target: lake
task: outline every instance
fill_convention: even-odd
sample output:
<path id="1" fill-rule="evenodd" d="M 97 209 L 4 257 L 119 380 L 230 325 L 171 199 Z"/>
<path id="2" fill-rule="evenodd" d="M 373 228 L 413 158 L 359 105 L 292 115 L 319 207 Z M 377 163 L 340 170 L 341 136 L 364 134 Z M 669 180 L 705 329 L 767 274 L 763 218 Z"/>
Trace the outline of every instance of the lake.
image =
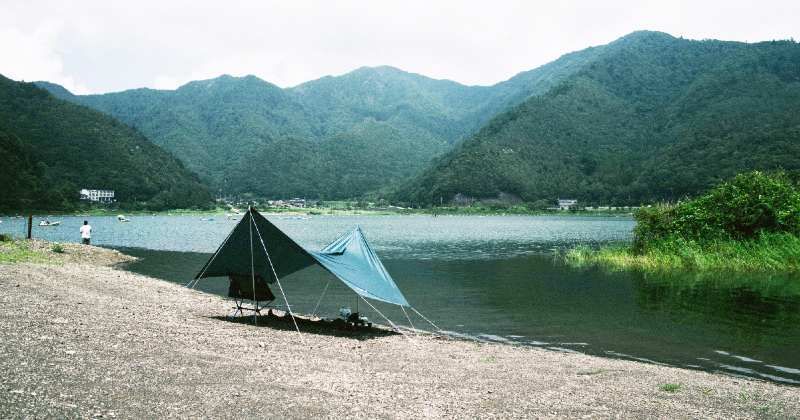
<path id="1" fill-rule="evenodd" d="M 547 348 L 554 351 L 579 352 L 752 377 L 794 385 L 800 383 L 800 277 L 783 275 L 673 274 L 649 275 L 633 272 L 610 273 L 600 269 L 578 269 L 565 266 L 555 257 L 556 251 L 582 243 L 594 245 L 630 240 L 634 222 L 624 217 L 522 216 L 312 216 L 308 218 L 268 216 L 270 220 L 303 245 L 317 250 L 349 229 L 359 224 L 410 302 L 443 329 L 473 339 Z M 128 266 L 130 270 L 182 284 L 194 276 L 237 222 L 220 217 L 208 222 L 197 216 L 138 216 L 124 224 L 111 217 L 86 217 L 94 227 L 93 244 L 118 248 L 142 259 Z M 327 283 L 331 283 L 318 312 L 335 317 L 340 306 L 358 306 L 354 293 L 320 269 L 310 268 L 281 280 L 294 311 L 311 313 Z M 59 241 L 79 242 L 78 229 L 84 217 L 55 217 L 63 226 L 46 228 L 34 226 L 34 236 Z M 0 231 L 22 236 L 25 229 L 23 219 L 1 218 Z M 227 280 L 207 279 L 200 282 L 198 289 L 222 295 L 227 291 Z M 402 311 L 377 303 L 376 307 L 398 323 L 408 324 Z M 361 302 L 357 309 L 379 323 L 383 320 Z M 421 319 L 411 317 L 415 327 L 429 328 Z"/>

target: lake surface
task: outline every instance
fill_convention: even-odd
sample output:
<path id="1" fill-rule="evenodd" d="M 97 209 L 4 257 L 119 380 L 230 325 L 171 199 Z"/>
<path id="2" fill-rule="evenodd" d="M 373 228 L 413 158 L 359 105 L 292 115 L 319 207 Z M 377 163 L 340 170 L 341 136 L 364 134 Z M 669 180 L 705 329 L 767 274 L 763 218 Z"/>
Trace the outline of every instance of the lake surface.
<path id="1" fill-rule="evenodd" d="M 629 240 L 634 223 L 629 218 L 505 216 L 313 216 L 307 219 L 267 216 L 270 220 L 303 245 L 317 250 L 354 226 L 359 224 L 410 302 L 445 330 L 483 340 L 542 347 L 557 351 L 573 351 L 753 377 L 799 386 L 800 382 L 800 278 L 788 276 L 716 275 L 647 275 L 633 272 L 611 273 L 598 269 L 576 269 L 562 265 L 553 252 L 579 243 L 596 244 Z M 128 266 L 130 270 L 184 284 L 197 272 L 237 222 L 220 218 L 206 222 L 195 216 L 140 216 L 125 224 L 110 217 L 87 217 L 94 228 L 93 244 L 119 248 L 142 259 Z M 310 268 L 281 280 L 294 311 L 311 313 L 330 276 L 320 269 Z M 333 279 L 318 312 L 335 317 L 340 306 L 356 307 L 378 323 L 383 320 L 340 283 Z M 79 242 L 78 229 L 84 217 L 61 217 L 62 227 L 34 228 L 34 236 L 61 241 Z M 24 232 L 24 220 L 3 218 L 0 231 L 21 236 Z M 206 279 L 197 288 L 222 295 L 228 290 L 226 280 Z M 402 312 L 386 304 L 375 306 L 397 323 L 409 324 Z M 421 319 L 412 316 L 415 327 L 430 328 Z"/>

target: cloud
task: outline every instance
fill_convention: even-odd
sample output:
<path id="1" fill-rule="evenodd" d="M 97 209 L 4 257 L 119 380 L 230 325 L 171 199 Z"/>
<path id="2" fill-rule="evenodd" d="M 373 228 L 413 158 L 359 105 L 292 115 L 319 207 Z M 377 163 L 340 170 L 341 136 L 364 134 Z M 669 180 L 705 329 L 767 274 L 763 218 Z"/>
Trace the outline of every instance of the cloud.
<path id="1" fill-rule="evenodd" d="M 64 66 L 60 54 L 54 50 L 55 41 L 61 32 L 63 26 L 55 22 L 43 22 L 30 33 L 25 33 L 13 27 L 0 28 L 0 57 L 5 57 L 0 68 L 0 72 L 7 77 L 17 80 L 36 81 L 43 80 L 58 83 L 75 93 L 87 93 L 89 89 L 64 72 Z"/>
<path id="2" fill-rule="evenodd" d="M 331 74 L 341 74 L 362 66 L 388 65 L 437 78 L 445 78 L 468 84 L 492 84 L 557 58 L 564 53 L 608 42 L 638 29 L 660 30 L 693 39 L 712 38 L 745 41 L 800 38 L 800 27 L 795 21 L 800 12 L 800 2 L 785 0 L 742 1 L 632 0 L 535 2 L 522 0 L 474 1 L 387 1 L 357 0 L 317 1 L 306 0 L 278 1 L 144 0 L 133 2 L 33 0 L 17 2 L 0 2 L 0 72 L 16 79 L 47 79 L 80 91 L 102 92 L 140 87 L 173 88 L 195 79 L 210 78 L 225 73 L 235 75 L 252 74 L 283 87 Z"/>

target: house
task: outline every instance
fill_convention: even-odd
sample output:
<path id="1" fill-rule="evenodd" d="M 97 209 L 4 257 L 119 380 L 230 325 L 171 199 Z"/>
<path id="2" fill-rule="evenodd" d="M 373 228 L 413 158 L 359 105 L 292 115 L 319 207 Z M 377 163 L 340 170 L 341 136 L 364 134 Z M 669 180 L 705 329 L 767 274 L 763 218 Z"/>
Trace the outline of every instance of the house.
<path id="1" fill-rule="evenodd" d="M 578 201 L 574 199 L 558 199 L 558 209 L 561 210 L 569 210 L 573 208 L 576 208 L 578 204 Z"/>
<path id="2" fill-rule="evenodd" d="M 79 190 L 80 195 L 80 199 L 95 202 L 109 203 L 114 201 L 115 194 L 114 190 L 85 189 L 84 189 Z"/>

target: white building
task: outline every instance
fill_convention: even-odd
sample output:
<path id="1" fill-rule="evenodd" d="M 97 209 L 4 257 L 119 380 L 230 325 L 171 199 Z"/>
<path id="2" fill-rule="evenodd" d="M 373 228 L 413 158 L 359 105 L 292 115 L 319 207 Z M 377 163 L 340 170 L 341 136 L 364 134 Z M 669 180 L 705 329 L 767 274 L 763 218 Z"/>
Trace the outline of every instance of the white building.
<path id="1" fill-rule="evenodd" d="M 573 208 L 577 207 L 578 201 L 574 199 L 558 199 L 558 208 L 561 210 L 569 210 Z"/>
<path id="2" fill-rule="evenodd" d="M 80 189 L 80 199 L 94 202 L 98 202 L 109 203 L 114 201 L 115 194 L 114 190 L 83 189 Z"/>

